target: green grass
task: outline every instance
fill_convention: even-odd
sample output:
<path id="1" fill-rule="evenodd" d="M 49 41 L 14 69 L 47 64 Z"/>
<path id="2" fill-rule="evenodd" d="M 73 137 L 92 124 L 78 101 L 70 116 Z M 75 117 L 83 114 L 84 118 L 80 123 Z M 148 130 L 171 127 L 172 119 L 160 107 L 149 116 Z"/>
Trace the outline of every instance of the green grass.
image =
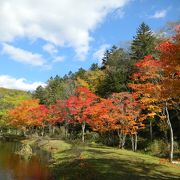
<path id="1" fill-rule="evenodd" d="M 76 142 L 72 143 L 68 143 L 61 140 L 44 140 L 40 141 L 38 145 L 41 146 L 44 150 L 51 151 L 53 157 L 52 168 L 57 178 L 55 179 L 59 179 L 86 180 L 94 180 L 102 179 L 104 180 L 133 179 L 180 179 L 180 166 L 171 164 L 158 158 L 151 156 L 126 150 L 120 150 L 120 149 L 103 146 L 94 143 L 88 144 L 78 143 Z"/>

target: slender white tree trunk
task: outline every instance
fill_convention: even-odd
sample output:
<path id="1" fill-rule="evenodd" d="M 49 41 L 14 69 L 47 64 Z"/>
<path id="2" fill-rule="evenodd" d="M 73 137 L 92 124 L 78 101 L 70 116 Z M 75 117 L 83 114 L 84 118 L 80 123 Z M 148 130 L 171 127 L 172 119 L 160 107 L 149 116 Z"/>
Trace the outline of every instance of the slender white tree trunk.
<path id="1" fill-rule="evenodd" d="M 134 144 L 134 151 L 138 150 L 137 149 L 137 134 L 133 135 L 135 136 L 134 139 L 135 137 Z"/>
<path id="2" fill-rule="evenodd" d="M 52 126 L 52 135 L 56 134 L 55 133 L 55 126 Z"/>
<path id="3" fill-rule="evenodd" d="M 131 137 L 132 146 L 132 150 L 135 152 L 137 149 L 137 134 L 132 134 Z"/>
<path id="4" fill-rule="evenodd" d="M 42 127 L 41 132 L 41 136 L 44 136 L 44 127 Z"/>
<path id="5" fill-rule="evenodd" d="M 152 142 L 152 121 L 150 119 L 150 138 Z"/>
<path id="6" fill-rule="evenodd" d="M 166 107 L 165 108 L 167 117 L 167 121 L 170 131 L 170 155 L 169 153 L 170 162 L 174 161 L 173 160 L 173 153 L 174 147 L 173 149 L 174 144 L 173 146 L 174 140 L 173 135 L 173 131 L 171 123 L 168 109 L 167 105 L 167 101 L 166 103 Z"/>
<path id="7" fill-rule="evenodd" d="M 85 122 L 83 122 L 82 125 L 82 142 L 86 141 L 85 140 Z"/>
<path id="8" fill-rule="evenodd" d="M 126 141 L 126 134 L 123 135 L 122 143 L 122 147 L 123 149 Z"/>
<path id="9" fill-rule="evenodd" d="M 132 147 L 132 151 L 134 151 L 134 138 L 132 133 L 131 137 Z"/>
<path id="10" fill-rule="evenodd" d="M 65 126 L 64 124 L 65 132 L 65 138 L 67 138 L 68 130 L 67 126 L 67 122 L 65 120 Z"/>
<path id="11" fill-rule="evenodd" d="M 119 142 L 119 148 L 121 148 L 121 135 L 120 130 L 116 131 L 118 132 Z"/>

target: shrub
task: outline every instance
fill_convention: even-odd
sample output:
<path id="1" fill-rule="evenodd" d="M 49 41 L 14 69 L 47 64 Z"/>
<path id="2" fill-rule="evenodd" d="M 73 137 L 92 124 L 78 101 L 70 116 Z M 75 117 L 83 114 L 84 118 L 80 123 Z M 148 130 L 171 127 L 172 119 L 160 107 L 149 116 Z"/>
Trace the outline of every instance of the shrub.
<path id="1" fill-rule="evenodd" d="M 150 154 L 161 157 L 167 156 L 169 152 L 169 145 L 165 142 L 162 140 L 155 140 L 149 144 L 147 148 L 147 150 Z"/>
<path id="2" fill-rule="evenodd" d="M 99 138 L 100 138 L 99 134 L 96 132 L 91 132 L 87 131 L 85 136 L 86 140 L 90 141 L 91 142 L 99 142 Z"/>

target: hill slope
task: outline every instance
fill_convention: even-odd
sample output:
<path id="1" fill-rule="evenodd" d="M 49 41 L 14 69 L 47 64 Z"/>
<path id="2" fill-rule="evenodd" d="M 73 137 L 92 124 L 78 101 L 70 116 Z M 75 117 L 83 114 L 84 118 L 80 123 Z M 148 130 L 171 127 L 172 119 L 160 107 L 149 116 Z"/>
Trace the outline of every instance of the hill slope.
<path id="1" fill-rule="evenodd" d="M 180 166 L 171 164 L 165 160 L 155 157 L 139 153 L 135 153 L 131 151 L 108 147 L 100 145 L 94 143 L 86 144 L 69 143 L 59 140 L 41 140 L 35 143 L 45 150 L 52 152 L 53 158 L 53 169 L 57 177 L 64 179 L 81 179 L 88 180 L 97 179 L 109 180 L 126 179 L 124 180 L 131 179 L 179 179 L 180 177 Z"/>
<path id="2" fill-rule="evenodd" d="M 0 110 L 7 109 L 8 109 L 15 106 L 16 105 L 20 102 L 24 100 L 29 99 L 31 98 L 31 94 L 28 92 L 20 90 L 16 90 L 3 88 L 0 87 Z"/>

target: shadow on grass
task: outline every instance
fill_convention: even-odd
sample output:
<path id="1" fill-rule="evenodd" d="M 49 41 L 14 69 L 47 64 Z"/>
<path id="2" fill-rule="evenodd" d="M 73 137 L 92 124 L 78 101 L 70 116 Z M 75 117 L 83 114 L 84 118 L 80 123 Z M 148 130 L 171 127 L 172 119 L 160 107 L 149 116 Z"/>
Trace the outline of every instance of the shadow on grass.
<path id="1" fill-rule="evenodd" d="M 159 166 L 152 164 L 147 165 L 141 164 L 135 164 L 131 163 L 128 161 L 120 161 L 109 159 L 87 159 L 85 160 L 77 159 L 71 162 L 65 162 L 60 164 L 55 167 L 54 168 L 55 175 L 57 178 L 55 179 L 80 180 L 96 180 L 101 179 L 106 180 L 131 179 L 179 179 L 179 177 L 173 174 L 161 172 L 154 170 Z M 151 169 L 153 169 L 153 173 L 151 173 Z"/>
<path id="2" fill-rule="evenodd" d="M 74 150 L 68 150 L 63 152 L 63 154 L 66 155 L 59 158 L 59 164 L 56 164 L 53 168 L 54 173 L 57 180 L 61 179 L 66 180 L 102 180 L 100 179 L 107 180 L 116 180 L 143 179 L 179 179 L 178 174 L 169 172 L 162 170 L 165 166 L 160 164 L 150 163 L 145 162 L 143 159 L 139 159 L 136 157 L 132 158 L 132 156 L 125 159 L 121 159 L 120 157 L 114 157 L 108 156 L 109 152 L 105 152 L 97 149 L 86 149 L 85 154 L 91 154 L 91 157 L 86 158 L 81 155 L 82 149 L 75 148 Z M 69 158 L 65 156 L 74 153 L 74 158 Z M 95 156 L 100 155 L 97 157 Z M 94 153 L 94 158 L 93 156 Z"/>

